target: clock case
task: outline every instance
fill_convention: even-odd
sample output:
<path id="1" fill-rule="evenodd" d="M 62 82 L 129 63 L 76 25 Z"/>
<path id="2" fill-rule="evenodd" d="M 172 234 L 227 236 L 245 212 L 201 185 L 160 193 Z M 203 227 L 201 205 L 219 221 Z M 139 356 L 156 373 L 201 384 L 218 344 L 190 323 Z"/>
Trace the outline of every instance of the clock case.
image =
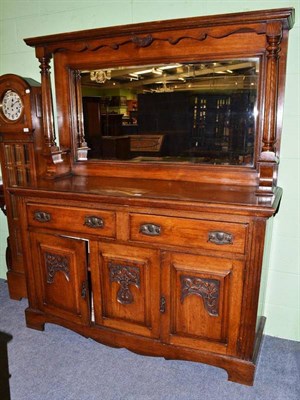
<path id="1" fill-rule="evenodd" d="M 4 195 L 8 222 L 9 234 L 6 256 L 7 268 L 8 268 L 7 277 L 10 297 L 14 299 L 19 299 L 23 297 L 27 297 L 23 263 L 23 255 L 19 224 L 19 219 L 17 203 L 15 196 L 9 192 L 8 187 L 23 186 L 29 184 L 34 184 L 38 176 L 44 175 L 46 169 L 45 160 L 42 154 L 43 143 L 42 124 L 41 95 L 41 87 L 39 83 L 32 79 L 22 77 L 12 74 L 5 74 L 0 77 L 0 104 L 2 105 L 3 97 L 8 90 L 14 90 L 20 97 L 24 106 L 20 117 L 14 121 L 10 121 L 4 117 L 1 106 L 0 113 L 0 156 L 2 175 L 4 186 Z"/>

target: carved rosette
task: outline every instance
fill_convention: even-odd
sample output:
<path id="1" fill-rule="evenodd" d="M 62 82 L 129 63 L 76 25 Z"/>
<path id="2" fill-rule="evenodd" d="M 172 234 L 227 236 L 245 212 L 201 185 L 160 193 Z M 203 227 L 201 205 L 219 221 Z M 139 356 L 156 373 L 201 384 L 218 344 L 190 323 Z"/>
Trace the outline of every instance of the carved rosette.
<path id="1" fill-rule="evenodd" d="M 133 43 L 138 47 L 147 47 L 151 45 L 153 41 L 154 40 L 152 35 L 150 34 L 144 37 L 140 37 L 135 35 L 132 37 L 132 43 Z"/>
<path id="2" fill-rule="evenodd" d="M 203 299 L 205 308 L 211 316 L 219 316 L 219 297 L 220 283 L 218 280 L 201 278 L 183 275 L 180 277 L 181 285 L 181 303 L 183 303 L 184 299 L 188 296 L 193 294 L 199 296 Z"/>
<path id="3" fill-rule="evenodd" d="M 120 286 L 117 295 L 117 299 L 120 303 L 125 305 L 127 304 L 131 304 L 134 300 L 132 293 L 129 286 L 132 285 L 136 286 L 138 289 L 140 286 L 140 271 L 138 267 L 116 264 L 110 261 L 108 265 L 110 277 L 110 282 L 117 282 Z"/>
<path id="4" fill-rule="evenodd" d="M 71 280 L 70 279 L 69 261 L 67 257 L 62 256 L 58 254 L 54 254 L 46 252 L 44 256 L 45 258 L 45 262 L 47 274 L 47 281 L 48 285 L 53 283 L 55 274 L 59 271 L 63 273 L 67 281 Z"/>

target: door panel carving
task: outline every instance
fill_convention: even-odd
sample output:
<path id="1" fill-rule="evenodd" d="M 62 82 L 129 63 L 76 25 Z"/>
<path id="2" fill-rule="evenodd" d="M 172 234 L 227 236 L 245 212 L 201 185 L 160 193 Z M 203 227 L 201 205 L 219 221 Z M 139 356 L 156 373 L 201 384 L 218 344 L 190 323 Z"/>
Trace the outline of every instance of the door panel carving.
<path id="1" fill-rule="evenodd" d="M 138 267 L 119 264 L 116 264 L 112 262 L 109 262 L 108 266 L 110 273 L 110 282 L 116 282 L 120 284 L 120 287 L 117 294 L 117 300 L 122 304 L 130 304 L 134 302 L 134 298 L 130 289 L 130 285 L 134 285 L 138 288 L 140 288 L 140 271 Z"/>
<path id="2" fill-rule="evenodd" d="M 53 283 L 56 272 L 57 272 L 61 271 L 65 276 L 66 279 L 69 283 L 70 279 L 70 275 L 69 262 L 68 258 L 60 255 L 47 252 L 45 252 L 44 255 L 45 260 L 45 264 L 47 271 L 47 283 L 49 284 Z"/>
<path id="3" fill-rule="evenodd" d="M 211 316 L 219 316 L 219 301 L 220 281 L 215 279 L 203 279 L 191 276 L 182 275 L 180 279 L 181 283 L 181 303 L 183 303 L 185 298 L 190 295 L 198 295 L 203 299 L 205 308 Z"/>

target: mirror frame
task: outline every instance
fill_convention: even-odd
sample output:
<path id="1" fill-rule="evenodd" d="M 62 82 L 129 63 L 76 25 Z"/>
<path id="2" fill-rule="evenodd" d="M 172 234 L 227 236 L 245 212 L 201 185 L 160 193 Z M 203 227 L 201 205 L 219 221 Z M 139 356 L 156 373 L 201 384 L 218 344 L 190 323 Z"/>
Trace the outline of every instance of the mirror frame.
<path id="1" fill-rule="evenodd" d="M 45 143 L 44 155 L 48 158 L 48 176 L 70 173 L 81 175 L 112 176 L 132 178 L 142 175 L 146 179 L 185 180 L 206 183 L 215 183 L 248 186 L 256 186 L 258 194 L 272 195 L 276 186 L 281 133 L 288 32 L 294 24 L 294 10 L 290 8 L 171 20 L 104 28 L 26 39 L 25 43 L 36 48 L 36 55 L 40 62 L 42 83 L 43 116 Z M 136 164 L 116 160 L 76 161 L 78 144 L 84 148 L 85 142 L 82 138 L 82 105 L 73 101 L 80 97 L 77 70 L 111 67 L 182 62 L 203 62 L 256 57 L 260 58 L 260 75 L 258 89 L 258 121 L 256 125 L 254 167 L 241 166 L 167 163 L 150 163 L 144 162 Z M 60 148 L 56 142 L 53 120 L 52 97 L 50 78 L 50 61 L 53 57 L 54 63 L 57 117 Z"/>

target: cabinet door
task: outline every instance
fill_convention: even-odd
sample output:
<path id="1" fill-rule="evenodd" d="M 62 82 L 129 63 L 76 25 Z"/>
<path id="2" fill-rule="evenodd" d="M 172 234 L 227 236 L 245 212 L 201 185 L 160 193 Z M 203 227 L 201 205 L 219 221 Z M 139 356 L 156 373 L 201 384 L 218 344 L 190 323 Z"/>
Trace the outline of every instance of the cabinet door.
<path id="1" fill-rule="evenodd" d="M 32 259 L 35 279 L 36 293 L 39 304 L 39 309 L 47 314 L 63 318 L 76 323 L 87 323 L 89 319 L 89 306 L 88 291 L 87 268 L 87 250 L 85 241 L 45 234 L 37 233 L 31 233 Z"/>
<path id="2" fill-rule="evenodd" d="M 155 250 L 144 248 L 114 244 L 99 243 L 91 247 L 91 269 L 95 323 L 99 325 L 123 331 L 148 337 L 159 337 L 159 291 L 160 287 L 159 274 L 159 253 Z"/>
<path id="3" fill-rule="evenodd" d="M 164 256 L 162 279 L 163 284 L 162 293 L 164 305 L 162 317 L 162 340 L 170 344 L 226 354 L 236 354 L 236 340 L 237 342 L 241 307 L 242 287 L 243 263 L 240 261 L 222 258 L 176 253 L 172 254 L 168 253 Z"/>

